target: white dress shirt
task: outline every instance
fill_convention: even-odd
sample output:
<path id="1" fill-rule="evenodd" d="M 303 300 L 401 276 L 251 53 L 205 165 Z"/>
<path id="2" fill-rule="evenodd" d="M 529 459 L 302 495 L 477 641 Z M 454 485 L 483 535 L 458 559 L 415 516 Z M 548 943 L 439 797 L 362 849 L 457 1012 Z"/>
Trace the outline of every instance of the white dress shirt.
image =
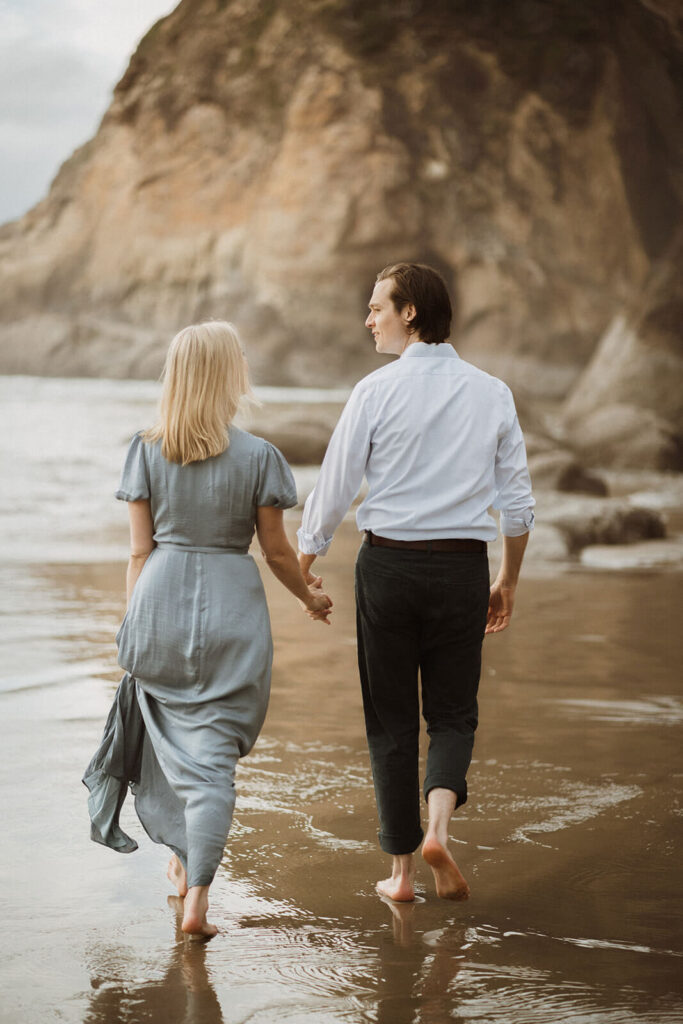
<path id="1" fill-rule="evenodd" d="M 315 487 L 306 502 L 298 535 L 299 549 L 306 554 L 325 555 L 335 531 L 358 492 L 365 475 L 369 492 L 356 512 L 357 527 L 388 538 L 407 541 L 446 538 L 472 538 L 493 542 L 499 529 L 488 508 L 499 509 L 502 533 L 519 537 L 533 528 L 534 506 L 523 438 L 510 389 L 501 381 L 461 359 L 449 343 L 434 345 L 416 342 L 409 345 L 400 358 L 368 375 L 355 386 L 333 433 Z"/>

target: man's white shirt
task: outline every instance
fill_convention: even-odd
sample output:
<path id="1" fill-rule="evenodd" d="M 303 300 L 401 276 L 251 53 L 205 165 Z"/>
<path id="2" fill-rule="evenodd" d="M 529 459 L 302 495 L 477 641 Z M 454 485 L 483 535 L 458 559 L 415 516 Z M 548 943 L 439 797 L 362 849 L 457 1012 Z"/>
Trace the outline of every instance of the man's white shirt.
<path id="1" fill-rule="evenodd" d="M 416 342 L 408 346 L 400 358 L 368 375 L 355 386 L 330 440 L 316 486 L 307 499 L 298 536 L 299 549 L 306 554 L 325 555 L 335 531 L 367 477 L 368 493 L 356 512 L 357 527 L 392 539 L 409 541 L 445 538 L 473 538 L 491 542 L 497 537 L 497 524 L 488 509 L 500 510 L 501 531 L 508 536 L 520 536 L 533 528 L 534 508 L 524 442 L 510 389 L 501 381 L 461 359 L 449 343 L 434 345 Z"/>

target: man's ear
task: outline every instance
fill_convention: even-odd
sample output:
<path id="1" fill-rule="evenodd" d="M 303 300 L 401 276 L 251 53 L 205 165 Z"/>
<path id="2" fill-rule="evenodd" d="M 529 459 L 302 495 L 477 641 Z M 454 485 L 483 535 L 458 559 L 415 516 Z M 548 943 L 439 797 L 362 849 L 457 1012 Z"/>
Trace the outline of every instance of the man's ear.
<path id="1" fill-rule="evenodd" d="M 416 307 L 411 303 L 405 306 L 402 312 L 402 317 L 407 326 L 410 326 L 415 318 L 416 314 Z"/>

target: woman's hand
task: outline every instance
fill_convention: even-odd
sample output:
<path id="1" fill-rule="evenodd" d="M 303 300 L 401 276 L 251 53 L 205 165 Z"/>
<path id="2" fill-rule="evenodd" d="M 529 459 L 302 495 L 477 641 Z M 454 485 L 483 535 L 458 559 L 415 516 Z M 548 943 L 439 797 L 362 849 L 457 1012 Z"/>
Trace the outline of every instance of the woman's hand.
<path id="1" fill-rule="evenodd" d="M 333 603 L 329 596 L 323 593 L 321 589 L 323 580 L 319 577 L 315 577 L 308 587 L 310 595 L 309 599 L 305 602 L 299 602 L 306 612 L 312 620 L 322 621 L 329 625 L 329 615 L 333 606 Z"/>
<path id="2" fill-rule="evenodd" d="M 328 618 L 332 604 L 331 599 L 321 591 L 322 581 L 321 577 L 313 577 L 308 570 L 303 574 L 295 553 L 288 540 L 284 530 L 282 510 L 269 506 L 258 506 L 256 512 L 256 525 L 258 538 L 266 562 L 273 573 L 298 599 L 302 607 L 312 619 L 323 621 L 330 625 Z M 312 561 L 314 556 L 304 556 Z"/>

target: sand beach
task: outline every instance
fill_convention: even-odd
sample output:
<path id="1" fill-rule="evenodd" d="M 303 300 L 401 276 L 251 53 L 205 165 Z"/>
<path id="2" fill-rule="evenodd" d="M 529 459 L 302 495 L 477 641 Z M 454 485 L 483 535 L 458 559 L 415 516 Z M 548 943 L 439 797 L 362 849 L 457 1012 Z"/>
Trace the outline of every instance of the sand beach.
<path id="1" fill-rule="evenodd" d="M 682 573 L 674 564 L 631 568 L 529 558 L 511 630 L 486 640 L 478 734 L 470 780 L 470 800 L 451 824 L 455 852 L 473 891 L 464 905 L 437 901 L 428 869 L 418 874 L 418 902 L 400 907 L 382 902 L 373 890 L 387 863 L 375 842 L 376 821 L 355 665 L 353 562 L 359 539 L 353 520 L 345 522 L 320 570 L 336 605 L 330 630 L 309 621 L 263 568 L 276 643 L 272 701 L 264 731 L 253 753 L 238 768 L 236 821 L 213 892 L 212 916 L 221 933 L 206 946 L 183 939 L 165 870 L 167 852 L 147 839 L 128 806 L 122 820 L 141 848 L 125 857 L 91 843 L 82 773 L 97 744 L 118 678 L 113 637 L 123 611 L 127 528 L 124 508 L 112 498 L 127 438 L 148 420 L 156 386 L 144 382 L 68 381 L 1 378 L 3 488 L 0 500 L 0 794 L 3 810 L 0 850 L 3 917 L 0 966 L 1 1024 L 139 1024 L 241 1024 L 471 1021 L 480 1024 L 678 1024 L 683 1018 L 680 854 L 683 702 L 680 670 L 683 636 L 677 622 Z M 287 525 L 293 538 L 300 513 L 291 512 Z"/>

